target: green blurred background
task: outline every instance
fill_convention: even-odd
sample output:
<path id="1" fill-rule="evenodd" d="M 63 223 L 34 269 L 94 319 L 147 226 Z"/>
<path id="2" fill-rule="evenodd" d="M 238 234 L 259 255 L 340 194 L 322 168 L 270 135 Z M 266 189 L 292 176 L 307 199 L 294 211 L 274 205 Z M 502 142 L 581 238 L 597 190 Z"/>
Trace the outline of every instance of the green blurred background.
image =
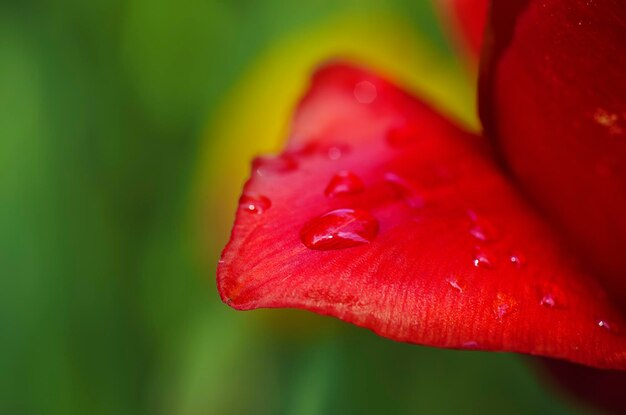
<path id="1" fill-rule="evenodd" d="M 556 395 L 521 357 L 503 354 L 437 350 L 396 343 L 334 320 L 302 312 L 278 310 L 238 313 L 221 304 L 215 288 L 215 264 L 226 239 L 249 158 L 254 153 L 275 149 L 288 122 L 287 113 L 304 87 L 311 65 L 324 56 L 351 54 L 428 97 L 431 102 L 468 127 L 475 127 L 472 76 L 459 62 L 427 0 L 368 1 L 188 0 L 61 0 L 55 1 L 5 0 L 0 3 L 0 363 L 0 414 L 228 414 L 581 413 Z"/>

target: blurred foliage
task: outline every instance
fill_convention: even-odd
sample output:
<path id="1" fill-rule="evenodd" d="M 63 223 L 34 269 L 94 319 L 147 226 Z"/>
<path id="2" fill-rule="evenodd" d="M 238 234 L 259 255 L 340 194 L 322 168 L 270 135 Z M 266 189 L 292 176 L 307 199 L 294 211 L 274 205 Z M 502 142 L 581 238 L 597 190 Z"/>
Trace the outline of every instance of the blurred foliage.
<path id="1" fill-rule="evenodd" d="M 261 92 L 250 86 L 276 76 L 278 44 L 324 26 L 332 17 L 366 13 L 375 24 L 380 13 L 409 23 L 397 26 L 401 36 L 425 39 L 429 58 L 452 65 L 448 75 L 455 86 L 448 95 L 415 73 L 404 78 L 445 110 L 445 98 L 462 89 L 461 98 L 449 107 L 449 113 L 471 126 L 470 92 L 428 4 L 423 1 L 315 1 L 110 0 L 4 1 L 0 5 L 0 314 L 0 414 L 301 414 L 422 413 L 568 413 L 573 410 L 553 396 L 518 356 L 442 351 L 395 343 L 334 320 L 294 311 L 235 312 L 221 304 L 214 288 L 214 265 L 227 235 L 221 224 L 230 223 L 249 154 L 274 148 L 278 142 L 276 117 L 262 138 L 232 135 L 228 126 L 245 122 Z M 401 77 L 402 66 L 380 51 L 384 41 L 363 57 Z M 300 84 L 294 80 L 280 97 L 281 111 L 286 111 Z M 426 68 L 417 53 L 406 60 L 411 68 Z M 297 77 L 304 80 L 307 57 L 298 60 Z M 385 32 L 384 39 L 392 43 L 399 36 Z M 287 56 L 279 63 L 289 71 L 290 60 Z M 225 193 L 212 191 L 224 182 Z"/>

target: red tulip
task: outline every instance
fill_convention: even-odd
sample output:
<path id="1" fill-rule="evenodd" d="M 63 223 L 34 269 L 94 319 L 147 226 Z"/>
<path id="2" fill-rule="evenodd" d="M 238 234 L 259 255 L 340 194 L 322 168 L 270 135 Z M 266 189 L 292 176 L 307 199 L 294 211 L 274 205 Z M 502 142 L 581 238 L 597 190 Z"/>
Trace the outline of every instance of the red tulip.
<path id="1" fill-rule="evenodd" d="M 218 286 L 224 302 L 243 311 L 261 307 L 294 307 L 334 316 L 395 340 L 440 347 L 518 352 L 558 359 L 602 369 L 626 371 L 626 252 L 626 128 L 626 4 L 618 0 L 504 0 L 493 2 L 481 64 L 480 109 L 485 135 L 477 136 L 465 132 L 387 80 L 347 64 L 333 62 L 318 71 L 296 112 L 286 150 L 279 156 L 254 160 L 251 180 L 245 185 L 232 235 L 218 267 Z M 625 380 L 623 372 L 592 371 L 607 378 L 605 391 Z"/>

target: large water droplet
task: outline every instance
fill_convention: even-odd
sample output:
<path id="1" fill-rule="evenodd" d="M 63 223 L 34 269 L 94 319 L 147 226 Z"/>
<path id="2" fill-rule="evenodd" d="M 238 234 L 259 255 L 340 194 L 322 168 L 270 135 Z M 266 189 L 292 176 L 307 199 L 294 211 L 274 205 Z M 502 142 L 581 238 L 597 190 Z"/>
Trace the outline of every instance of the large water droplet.
<path id="1" fill-rule="evenodd" d="M 508 316 L 517 312 L 518 310 L 518 302 L 514 298 L 507 294 L 502 293 L 498 293 L 496 297 L 493 302 L 493 309 L 496 319 L 501 320 Z"/>
<path id="2" fill-rule="evenodd" d="M 376 86 L 372 83 L 368 81 L 361 81 L 356 84 L 353 91 L 355 99 L 360 103 L 365 104 L 369 104 L 373 102 L 377 97 L 377 90 Z"/>
<path id="3" fill-rule="evenodd" d="M 271 207 L 271 203 L 270 199 L 262 195 L 250 194 L 243 194 L 239 201 L 240 208 L 247 212 L 255 214 L 261 214 Z"/>
<path id="4" fill-rule="evenodd" d="M 364 189 L 364 185 L 361 179 L 353 173 L 349 171 L 340 171 L 332 177 L 325 190 L 325 195 L 330 198 L 345 194 L 354 194 L 360 192 Z"/>
<path id="5" fill-rule="evenodd" d="M 253 162 L 253 169 L 259 176 L 266 176 L 274 174 L 281 174 L 293 171 L 298 168 L 298 163 L 294 157 L 285 154 L 280 156 L 268 157 L 257 157 Z"/>
<path id="6" fill-rule="evenodd" d="M 334 250 L 347 248 L 371 242 L 376 236 L 379 229 L 379 225 L 377 220 L 372 214 L 367 211 L 359 209 L 336 209 L 311 220 L 304 225 L 300 232 L 300 238 L 304 245 L 311 249 L 318 250 Z"/>
<path id="7" fill-rule="evenodd" d="M 389 172 L 384 174 L 384 179 L 391 187 L 397 197 L 402 199 L 407 206 L 414 209 L 420 209 L 424 207 L 426 203 L 424 197 L 418 193 L 414 185 L 413 185 L 407 180 L 397 174 L 392 172 Z"/>
<path id="8" fill-rule="evenodd" d="M 479 247 L 475 248 L 474 256 L 472 262 L 473 266 L 477 268 L 486 268 L 491 269 L 496 267 L 497 263 L 496 258 L 494 253 L 489 250 Z"/>

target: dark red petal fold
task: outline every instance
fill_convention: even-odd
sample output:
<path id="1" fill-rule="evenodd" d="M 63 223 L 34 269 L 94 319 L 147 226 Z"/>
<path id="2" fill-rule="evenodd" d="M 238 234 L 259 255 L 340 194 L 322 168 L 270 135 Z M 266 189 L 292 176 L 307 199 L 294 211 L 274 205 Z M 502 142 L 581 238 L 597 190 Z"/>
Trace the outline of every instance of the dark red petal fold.
<path id="1" fill-rule="evenodd" d="M 507 0 L 493 2 L 490 26 L 481 82 L 481 116 L 486 132 L 496 145 L 502 158 L 527 193 L 557 226 L 561 228 L 576 247 L 576 251 L 626 310 L 626 3 L 621 0 Z"/>
<path id="2" fill-rule="evenodd" d="M 602 370 L 574 364 L 568 362 L 551 359 L 542 359 L 541 371 L 556 380 L 559 388 L 572 394 L 575 398 L 583 403 L 591 404 L 596 408 L 600 408 L 614 414 L 626 414 L 626 400 L 623 395 L 626 390 L 626 372 L 622 371 Z"/>
<path id="3" fill-rule="evenodd" d="M 386 81 L 364 71 L 338 64 L 323 68 L 314 76 L 310 90 L 299 106 L 285 153 L 275 157 L 257 159 L 243 193 L 231 239 L 218 266 L 218 285 L 223 301 L 240 310 L 264 307 L 295 307 L 341 318 L 392 339 L 440 347 L 513 351 L 554 357 L 603 368 L 626 369 L 626 340 L 623 316 L 611 306 L 603 290 L 579 268 L 578 262 L 501 175 L 482 139 L 462 131 L 412 97 Z"/>

